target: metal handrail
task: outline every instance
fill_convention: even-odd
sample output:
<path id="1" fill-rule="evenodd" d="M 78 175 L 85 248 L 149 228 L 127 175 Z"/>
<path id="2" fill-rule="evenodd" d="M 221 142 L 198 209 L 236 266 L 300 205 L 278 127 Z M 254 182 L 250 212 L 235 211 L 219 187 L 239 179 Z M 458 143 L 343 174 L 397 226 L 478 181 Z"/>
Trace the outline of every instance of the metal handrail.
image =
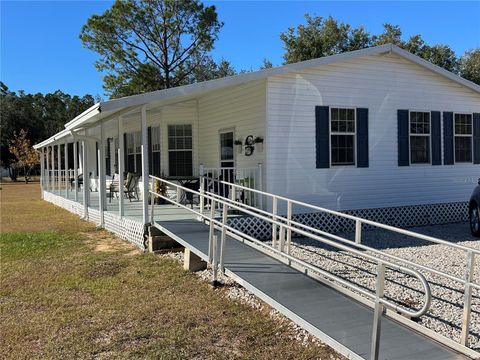
<path id="1" fill-rule="evenodd" d="M 309 204 L 277 195 L 268 193 L 255 189 L 248 188 L 244 186 L 215 179 L 211 179 L 229 185 L 233 193 L 237 189 L 241 189 L 245 191 L 250 191 L 272 198 L 272 205 L 273 213 L 268 213 L 261 209 L 255 209 L 255 211 L 267 213 L 274 219 L 279 219 L 290 225 L 292 224 L 343 242 L 348 242 L 352 245 L 354 244 L 347 239 L 305 225 L 292 220 L 292 203 L 303 207 L 349 219 L 355 221 L 355 246 L 390 258 L 418 268 L 447 278 L 458 282 L 464 285 L 464 304 L 460 343 L 466 346 L 468 345 L 468 340 L 471 312 L 472 288 L 480 290 L 480 284 L 475 283 L 473 278 L 475 259 L 475 255 L 480 255 L 480 250 L 448 242 L 444 240 L 383 224 L 351 215 Z M 464 279 L 446 273 L 433 268 L 415 263 L 383 252 L 361 244 L 362 223 L 412 237 L 464 251 L 467 255 L 467 267 Z M 287 202 L 287 218 L 277 214 L 278 204 L 278 200 L 282 200 Z M 290 252 L 291 234 L 291 230 L 287 230 L 287 251 Z M 277 235 L 277 230 L 275 226 L 272 229 L 272 241 L 275 246 Z M 283 250 L 284 235 L 280 234 L 280 246 Z M 293 231 L 299 233 L 298 229 Z M 243 206 L 249 206 L 244 203 Z"/>
<path id="2" fill-rule="evenodd" d="M 210 216 L 201 211 L 197 211 L 170 198 L 149 189 L 150 194 L 164 199 L 199 216 L 201 219 L 208 220 L 210 225 L 209 244 L 209 262 L 213 264 L 213 280 L 216 281 L 218 261 L 216 248 L 218 239 L 214 236 L 215 224 L 222 232 L 220 254 L 220 268 L 223 272 L 223 257 L 225 245 L 225 238 L 227 230 L 236 235 L 260 245 L 279 255 L 287 258 L 290 262 L 294 262 L 341 285 L 358 292 L 369 298 L 374 300 L 374 327 L 372 339 L 372 359 L 378 359 L 380 332 L 380 322 L 384 306 L 407 316 L 416 317 L 424 315 L 429 309 L 431 302 L 431 290 L 428 282 L 420 272 L 373 256 L 352 248 L 321 237 L 304 230 L 296 228 L 290 224 L 286 224 L 281 221 L 259 214 L 231 201 L 221 197 L 193 190 L 167 180 L 150 175 L 151 179 L 163 182 L 168 185 L 175 187 L 178 195 L 183 191 L 189 192 L 211 201 L 211 207 Z M 377 284 L 375 294 L 339 277 L 273 247 L 265 244 L 254 238 L 235 229 L 227 224 L 227 213 L 229 208 L 257 217 L 272 224 L 304 235 L 318 240 L 340 249 L 348 251 L 377 263 Z M 424 290 L 424 301 L 422 307 L 417 310 L 412 310 L 384 298 L 385 276 L 385 271 L 387 267 L 395 271 L 411 275 L 419 280 Z M 222 204 L 222 221 L 215 219 L 215 202 Z M 152 200 L 151 223 L 154 221 L 154 204 Z"/>
<path id="3" fill-rule="evenodd" d="M 419 239 L 436 243 L 463 250 L 468 252 L 471 251 L 476 254 L 480 255 L 480 250 L 479 250 L 461 245 L 451 243 L 447 241 L 426 235 L 415 233 L 415 232 L 380 223 L 370 220 L 347 214 L 337 211 L 302 202 L 300 201 L 269 193 L 264 192 L 256 189 L 245 187 L 241 185 L 227 182 L 221 180 L 208 178 L 214 181 L 217 181 L 226 185 L 244 190 L 255 192 L 262 195 L 281 200 L 300 206 L 323 212 L 356 221 L 358 220 L 365 224 L 399 233 L 405 235 L 415 237 Z"/>
<path id="4" fill-rule="evenodd" d="M 432 273 L 434 274 L 443 276 L 451 280 L 457 281 L 464 285 L 468 282 L 461 278 L 444 272 L 425 265 L 418 264 L 414 262 L 376 249 L 350 240 L 346 238 L 320 230 L 294 220 L 290 220 L 278 214 L 275 219 L 287 222 L 296 227 L 300 227 L 306 230 L 314 232 L 324 236 L 327 236 L 331 238 L 355 247 L 378 254 L 386 257 L 418 268 Z M 269 212 L 261 209 L 255 208 L 247 204 L 241 204 L 246 208 L 250 209 L 266 215 L 271 215 Z M 480 290 L 480 284 L 472 283 L 472 287 Z M 221 196 L 211 192 L 207 192 L 209 195 L 222 198 Z M 234 202 L 232 199 L 223 198 L 227 201 Z"/>

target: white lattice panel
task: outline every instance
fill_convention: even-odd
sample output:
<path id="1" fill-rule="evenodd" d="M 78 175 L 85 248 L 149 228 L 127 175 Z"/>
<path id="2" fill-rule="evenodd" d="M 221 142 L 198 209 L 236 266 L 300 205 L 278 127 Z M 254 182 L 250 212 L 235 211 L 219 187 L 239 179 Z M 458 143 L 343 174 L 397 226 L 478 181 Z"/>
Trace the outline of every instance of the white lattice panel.
<path id="1" fill-rule="evenodd" d="M 133 243 L 142 249 L 145 249 L 144 227 L 142 223 L 126 218 L 122 218 L 115 214 L 104 212 L 104 228 L 120 237 Z M 48 192 L 44 192 L 44 200 L 54 204 L 80 216 L 84 216 L 84 206 L 80 203 L 76 202 Z M 96 224 L 100 224 L 100 213 L 98 209 L 88 208 L 88 219 Z"/>
<path id="2" fill-rule="evenodd" d="M 468 221 L 468 202 L 452 203 L 434 204 L 371 209 L 367 209 L 344 211 L 344 213 L 356 216 L 381 223 L 403 228 L 416 226 L 433 225 Z M 306 225 L 332 233 L 345 232 L 349 232 L 354 231 L 355 225 L 353 221 L 333 215 L 324 213 L 305 213 L 293 215 L 293 219 L 298 222 Z M 235 217 L 229 219 L 229 224 L 236 229 L 259 239 L 271 239 L 271 225 L 265 221 L 250 217 Z M 363 229 L 368 229 L 372 227 L 364 225 Z"/>

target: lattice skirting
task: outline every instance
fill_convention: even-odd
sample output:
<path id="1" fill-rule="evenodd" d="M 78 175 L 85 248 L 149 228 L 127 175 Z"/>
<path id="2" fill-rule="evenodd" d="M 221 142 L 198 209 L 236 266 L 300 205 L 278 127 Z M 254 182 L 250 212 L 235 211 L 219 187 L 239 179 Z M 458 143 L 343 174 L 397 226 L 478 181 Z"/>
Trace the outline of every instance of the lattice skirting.
<path id="1" fill-rule="evenodd" d="M 122 218 L 118 215 L 107 212 L 104 212 L 104 228 L 115 234 L 121 238 L 130 241 L 142 249 L 145 249 L 144 228 L 143 224 L 127 218 Z M 84 208 L 83 204 L 62 197 L 45 191 L 44 194 L 44 200 L 54 204 L 80 216 L 84 216 Z M 99 224 L 100 222 L 100 212 L 98 209 L 88 208 L 88 217 L 89 221 Z"/>
<path id="2" fill-rule="evenodd" d="M 468 221 L 468 202 L 456 202 L 452 203 L 431 204 L 408 206 L 354 210 L 342 211 L 344 213 L 385 224 L 403 228 L 417 226 L 444 224 L 451 223 Z M 298 222 L 330 233 L 347 232 L 351 232 L 355 230 L 355 225 L 354 221 L 329 214 L 323 213 L 303 213 L 293 215 L 293 220 Z M 256 238 L 264 240 L 271 238 L 271 224 L 253 217 L 247 216 L 228 219 L 230 225 L 236 229 Z M 372 227 L 364 225 L 363 229 L 367 230 Z"/>

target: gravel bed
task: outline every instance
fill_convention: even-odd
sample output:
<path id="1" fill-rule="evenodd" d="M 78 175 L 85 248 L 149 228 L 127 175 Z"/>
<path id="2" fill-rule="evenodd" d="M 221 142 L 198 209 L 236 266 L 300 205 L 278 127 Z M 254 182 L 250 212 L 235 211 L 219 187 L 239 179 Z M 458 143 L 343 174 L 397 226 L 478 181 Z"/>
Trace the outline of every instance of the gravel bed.
<path id="1" fill-rule="evenodd" d="M 218 280 L 223 284 L 221 289 L 225 289 L 225 296 L 230 299 L 234 300 L 258 310 L 267 310 L 272 318 L 288 326 L 292 334 L 290 338 L 297 340 L 305 346 L 310 343 L 313 343 L 320 347 L 326 347 L 328 346 L 286 317 L 285 316 L 262 301 L 252 293 L 238 284 L 232 279 L 223 275 L 219 271 L 218 276 Z M 200 271 L 194 273 L 202 279 L 202 280 L 209 283 L 212 281 L 213 273 L 212 269 L 209 266 L 207 269 Z M 183 256 L 183 252 L 169 252 L 158 255 L 165 257 L 172 258 L 183 264 L 184 260 Z M 329 360 L 341 360 L 346 358 L 338 354 L 337 356 L 331 355 L 329 356 Z"/>
<path id="2" fill-rule="evenodd" d="M 362 232 L 362 243 L 384 252 L 461 278 L 465 277 L 467 261 L 465 252 L 442 245 L 429 243 L 383 230 L 372 230 Z M 305 238 L 294 238 L 292 242 L 292 255 L 374 292 L 376 277 L 376 264 L 358 256 L 326 246 L 314 240 Z M 417 320 L 422 325 L 454 340 L 459 342 L 464 299 L 463 300 L 464 288 L 460 283 L 428 272 L 424 270 L 419 270 L 426 278 L 430 284 L 432 293 L 432 304 L 427 314 Z M 417 307 L 423 303 L 422 287 L 418 280 L 406 274 L 390 271 L 386 270 L 386 296 L 409 307 Z M 480 239 L 474 238 L 470 233 L 468 223 L 429 226 L 415 228 L 411 230 L 475 249 L 480 249 Z M 480 291 L 473 289 L 469 342 L 472 349 L 480 350 Z M 480 283 L 480 256 L 476 256 L 474 282 Z M 351 240 L 354 235 L 349 233 L 340 235 Z"/>

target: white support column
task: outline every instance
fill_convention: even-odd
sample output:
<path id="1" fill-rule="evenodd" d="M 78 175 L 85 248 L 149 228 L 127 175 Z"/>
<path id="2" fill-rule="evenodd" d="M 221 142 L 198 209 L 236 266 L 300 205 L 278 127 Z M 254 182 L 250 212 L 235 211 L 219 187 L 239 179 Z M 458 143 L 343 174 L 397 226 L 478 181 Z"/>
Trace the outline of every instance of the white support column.
<path id="1" fill-rule="evenodd" d="M 55 147 L 53 144 L 51 147 L 51 177 L 50 181 L 51 185 L 51 190 L 55 191 Z"/>
<path id="2" fill-rule="evenodd" d="M 149 179 L 148 156 L 148 145 L 147 126 L 147 122 L 146 105 L 143 105 L 141 109 L 141 126 L 142 144 L 141 148 L 142 164 L 142 175 L 143 193 L 142 216 L 144 225 L 148 223 L 149 220 L 148 215 L 149 184 Z"/>
<path id="3" fill-rule="evenodd" d="M 68 200 L 69 197 L 69 188 L 68 184 L 69 180 L 69 170 L 68 151 L 68 142 L 65 142 L 64 147 L 64 156 L 65 176 L 65 195 Z"/>
<path id="4" fill-rule="evenodd" d="M 40 177 L 41 195 L 42 200 L 44 197 L 45 182 L 44 159 L 45 161 L 44 153 L 44 149 L 42 146 L 40 154 Z"/>
<path id="5" fill-rule="evenodd" d="M 105 172 L 105 168 L 104 145 L 105 147 L 104 140 L 104 125 L 102 121 L 100 124 L 100 141 L 98 147 L 98 169 L 99 173 L 98 175 L 99 185 L 98 190 L 99 202 L 100 222 L 99 226 L 104 228 L 104 221 L 105 199 L 106 189 Z"/>
<path id="6" fill-rule="evenodd" d="M 58 144 L 57 158 L 58 162 L 57 171 L 58 176 L 57 177 L 57 181 L 58 195 L 60 195 L 61 187 L 61 144 Z"/>
<path id="7" fill-rule="evenodd" d="M 82 147 L 83 169 L 83 192 L 84 214 L 84 219 L 87 220 L 89 216 L 88 213 L 88 209 L 89 201 L 88 202 L 89 193 L 88 195 L 89 189 L 89 176 L 87 164 L 88 159 L 87 158 L 87 148 L 86 150 L 87 145 L 85 140 L 83 141 L 82 142 Z"/>
<path id="8" fill-rule="evenodd" d="M 78 147 L 78 142 L 76 141 L 73 142 L 74 170 L 74 198 L 75 202 L 78 202 Z"/>
<path id="9" fill-rule="evenodd" d="M 49 148 L 47 145 L 46 150 L 46 173 L 45 184 L 47 191 L 50 191 L 50 165 Z"/>
<path id="10" fill-rule="evenodd" d="M 124 158 L 125 160 L 124 153 L 124 144 L 123 123 L 123 119 L 120 115 L 118 118 L 118 140 L 119 147 L 117 150 L 118 154 L 118 158 L 119 164 L 118 163 L 119 183 L 119 216 L 122 217 L 124 216 L 124 193 L 123 189 L 124 179 L 124 171 L 125 167 Z"/>

